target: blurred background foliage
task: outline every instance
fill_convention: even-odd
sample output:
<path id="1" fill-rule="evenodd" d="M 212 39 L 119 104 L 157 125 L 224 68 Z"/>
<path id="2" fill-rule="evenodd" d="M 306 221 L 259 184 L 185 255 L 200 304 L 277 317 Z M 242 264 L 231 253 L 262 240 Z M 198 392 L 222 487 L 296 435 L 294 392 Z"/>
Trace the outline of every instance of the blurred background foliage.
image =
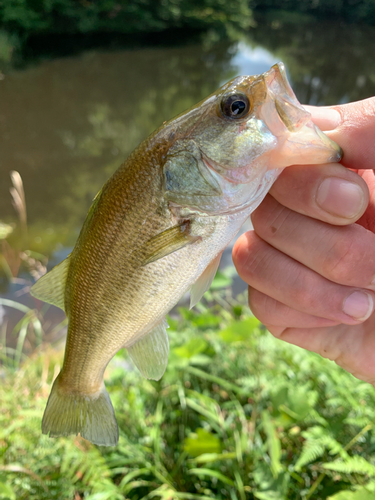
<path id="1" fill-rule="evenodd" d="M 102 33 L 109 32 L 123 34 L 149 33 L 160 32 L 173 28 L 195 30 L 204 30 L 208 28 L 233 34 L 235 30 L 248 28 L 252 21 L 252 13 L 247 0 L 232 0 L 228 2 L 224 0 L 100 0 L 93 1 L 86 0 L 3 0 L 0 4 L 0 37 L 0 57 L 10 61 L 14 49 L 25 46 L 27 40 L 34 35 L 68 35 Z"/>
<path id="2" fill-rule="evenodd" d="M 302 16 L 312 19 L 322 19 L 375 25 L 375 0 L 287 0 L 281 3 L 275 0 L 179 0 L 21 0 L 1 0 L 0 5 L 0 59 L 9 63 L 16 51 L 25 49 L 29 40 L 34 37 L 57 35 L 68 36 L 84 34 L 106 33 L 131 34 L 164 32 L 173 29 L 183 29 L 200 31 L 209 29 L 214 30 L 221 35 L 225 34 L 233 36 L 239 30 L 245 30 L 256 24 L 254 18 L 265 13 L 275 15 L 279 18 Z"/>
<path id="3" fill-rule="evenodd" d="M 307 14 L 321 19 L 342 20 L 351 23 L 363 23 L 375 25 L 375 0 L 283 0 L 282 4 L 276 0 L 252 0 L 251 4 L 252 8 L 258 11 L 264 11 L 269 12 L 273 10 L 282 10 L 292 15 L 298 13 Z"/>
<path id="4" fill-rule="evenodd" d="M 85 1 L 64 0 L 3 0 L 1 4 L 0 20 L 5 29 L 27 37 L 35 33 L 60 33 L 69 34 L 105 31 L 116 31 L 120 33 L 133 33 L 141 31 L 159 31 L 174 27 L 205 28 L 209 26 L 223 26 L 248 27 L 251 17 L 251 12 L 247 0 L 233 0 L 229 2 L 218 0 L 110 0 Z"/>
<path id="5" fill-rule="evenodd" d="M 325 359 L 274 340 L 248 311 L 243 287 L 230 264 L 230 249 L 224 253 L 222 266 L 204 300 L 190 312 L 183 304 L 169 317 L 171 349 L 168 371 L 159 383 L 143 380 L 121 351 L 107 370 L 106 380 L 120 425 L 120 445 L 114 449 L 100 449 L 79 438 L 51 440 L 41 435 L 40 423 L 50 386 L 61 365 L 67 321 L 62 311 L 31 299 L 28 287 L 48 269 L 68 255 L 95 194 L 133 148 L 166 120 L 188 108 L 238 74 L 262 73 L 279 60 L 284 61 L 298 99 L 305 104 L 327 105 L 361 99 L 375 94 L 375 69 L 372 63 L 375 50 L 375 0 L 287 0 L 281 4 L 273 0 L 122 0 L 0 0 L 0 490 L 0 500 L 38 499 L 163 499 L 298 500 L 369 500 L 375 498 L 374 390 Z"/>

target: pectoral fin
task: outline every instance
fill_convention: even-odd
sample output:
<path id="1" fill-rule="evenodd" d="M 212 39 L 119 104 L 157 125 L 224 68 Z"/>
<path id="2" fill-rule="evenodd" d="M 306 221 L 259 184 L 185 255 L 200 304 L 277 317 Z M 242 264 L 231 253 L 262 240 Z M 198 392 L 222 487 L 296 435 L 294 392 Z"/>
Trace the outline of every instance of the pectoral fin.
<path id="1" fill-rule="evenodd" d="M 169 345 L 168 336 L 166 332 L 168 325 L 165 319 L 159 323 L 146 335 L 134 344 L 127 348 L 130 357 L 143 376 L 148 379 L 158 380 L 163 376 L 168 362 L 169 350 Z"/>
<path id="2" fill-rule="evenodd" d="M 190 292 L 190 309 L 196 305 L 205 293 L 210 287 L 217 271 L 220 261 L 222 255 L 222 251 L 218 256 L 213 259 L 202 274 L 192 286 Z"/>
<path id="3" fill-rule="evenodd" d="M 142 261 L 142 266 L 144 266 L 168 255 L 186 246 L 195 242 L 201 238 L 198 236 L 192 236 L 190 233 L 190 221 L 186 220 L 179 225 L 170 228 L 156 235 L 147 242 L 144 248 L 145 253 L 143 263 Z"/>
<path id="4" fill-rule="evenodd" d="M 65 311 L 64 301 L 66 282 L 69 267 L 70 257 L 67 258 L 38 280 L 30 289 L 30 294 L 38 299 L 56 306 Z"/>

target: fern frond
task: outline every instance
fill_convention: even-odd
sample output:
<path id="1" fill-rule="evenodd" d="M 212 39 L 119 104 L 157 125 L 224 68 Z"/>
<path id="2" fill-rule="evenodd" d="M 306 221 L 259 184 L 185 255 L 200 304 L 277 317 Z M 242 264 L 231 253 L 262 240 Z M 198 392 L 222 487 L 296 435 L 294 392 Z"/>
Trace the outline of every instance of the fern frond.
<path id="1" fill-rule="evenodd" d="M 315 461 L 319 457 L 323 455 L 325 451 L 325 447 L 318 441 L 306 441 L 304 444 L 303 449 L 299 458 L 298 459 L 294 468 L 296 471 L 300 471 L 302 467 L 303 467 L 309 463 Z"/>
<path id="2" fill-rule="evenodd" d="M 296 463 L 295 470 L 298 471 L 307 464 L 316 460 L 317 458 L 322 456 L 326 451 L 333 455 L 338 455 L 343 459 L 348 459 L 348 455 L 341 444 L 334 438 L 330 434 L 328 428 L 317 426 L 315 426 L 302 433 L 303 437 L 306 439 L 301 454 Z"/>
<path id="3" fill-rule="evenodd" d="M 375 466 L 369 462 L 364 458 L 360 456 L 353 456 L 344 461 L 340 460 L 322 464 L 322 467 L 325 469 L 344 474 L 353 474 L 353 473 L 375 477 Z"/>

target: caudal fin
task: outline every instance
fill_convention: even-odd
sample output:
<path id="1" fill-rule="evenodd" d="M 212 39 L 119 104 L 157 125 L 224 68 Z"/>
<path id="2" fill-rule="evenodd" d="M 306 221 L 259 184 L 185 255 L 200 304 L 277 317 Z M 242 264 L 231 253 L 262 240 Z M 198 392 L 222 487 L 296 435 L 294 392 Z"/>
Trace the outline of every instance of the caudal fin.
<path id="1" fill-rule="evenodd" d="M 100 391 L 94 395 L 74 394 L 67 392 L 59 387 L 59 376 L 54 383 L 47 403 L 42 422 L 42 432 L 52 437 L 75 435 L 79 433 L 84 438 L 97 445 L 108 446 L 113 446 L 117 444 L 119 435 L 118 428 L 112 404 L 104 385 Z"/>

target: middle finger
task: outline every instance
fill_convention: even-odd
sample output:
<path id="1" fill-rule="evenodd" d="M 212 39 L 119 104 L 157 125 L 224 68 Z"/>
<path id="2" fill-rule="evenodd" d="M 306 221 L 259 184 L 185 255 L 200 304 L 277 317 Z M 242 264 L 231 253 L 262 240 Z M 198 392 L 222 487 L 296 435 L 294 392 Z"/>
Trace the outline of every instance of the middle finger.
<path id="1" fill-rule="evenodd" d="M 339 164 L 329 164 L 329 165 L 303 166 L 294 166 L 286 168 L 281 174 L 270 190 L 270 194 L 283 205 L 299 213 L 336 225 L 348 225 L 359 219 L 366 209 L 369 199 L 369 191 L 366 182 L 357 174 Z"/>
<path id="2" fill-rule="evenodd" d="M 289 209 L 279 203 L 268 194 L 264 201 L 252 215 L 252 220 L 255 231 L 260 238 L 275 248 L 331 281 L 339 284 L 371 289 L 375 291 L 375 234 L 356 224 L 345 226 L 334 226 L 300 214 Z"/>
<path id="3" fill-rule="evenodd" d="M 355 324 L 368 318 L 374 307 L 374 296 L 370 291 L 366 292 L 362 289 L 336 284 L 274 248 L 264 241 L 252 230 L 240 236 L 233 249 L 233 260 L 240 277 L 253 288 L 266 295 L 297 311 L 322 318 L 346 324 Z"/>

